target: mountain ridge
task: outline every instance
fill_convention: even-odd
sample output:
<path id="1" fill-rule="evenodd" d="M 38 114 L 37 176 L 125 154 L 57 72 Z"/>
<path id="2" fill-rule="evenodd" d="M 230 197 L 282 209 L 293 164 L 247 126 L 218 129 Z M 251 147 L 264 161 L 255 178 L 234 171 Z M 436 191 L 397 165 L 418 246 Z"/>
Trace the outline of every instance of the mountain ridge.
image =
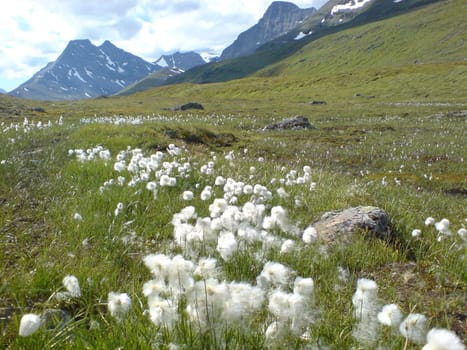
<path id="1" fill-rule="evenodd" d="M 389 7 L 385 6 L 377 6 L 375 11 L 369 16 L 364 15 L 368 10 L 373 8 L 374 4 L 388 4 L 388 0 L 373 0 L 364 12 L 359 12 L 350 20 L 338 25 L 324 27 L 311 35 L 307 35 L 299 40 L 294 40 L 300 32 L 307 31 L 311 29 L 302 25 L 289 32 L 288 34 L 275 39 L 261 46 L 251 55 L 206 65 L 201 67 L 196 67 L 185 73 L 167 80 L 166 84 L 193 83 L 208 83 L 223 82 L 235 79 L 239 79 L 253 74 L 268 66 L 276 63 L 292 55 L 311 42 L 319 39 L 325 36 L 363 25 L 409 12 L 430 4 L 447 0 L 405 0 L 396 4 L 389 0 L 389 3 L 404 7 L 403 9 L 395 13 L 383 13 Z M 331 0 L 321 8 L 330 11 L 341 0 Z M 305 26 L 307 21 L 303 21 Z"/>
<path id="2" fill-rule="evenodd" d="M 238 35 L 237 39 L 221 52 L 220 60 L 225 60 L 245 56 L 252 53 L 263 44 L 280 36 L 288 32 L 299 25 L 306 17 L 317 11 L 315 8 L 302 9 L 290 2 L 282 1 L 274 1 L 267 9 L 262 18 L 253 26 Z"/>
<path id="3" fill-rule="evenodd" d="M 94 46 L 89 39 L 77 39 L 69 42 L 64 50 L 55 61 L 50 62 L 30 79 L 8 94 L 21 98 L 59 100 L 88 98 L 112 94 L 158 69 L 159 67 L 117 47 L 108 40 L 104 41 L 100 46 Z"/>

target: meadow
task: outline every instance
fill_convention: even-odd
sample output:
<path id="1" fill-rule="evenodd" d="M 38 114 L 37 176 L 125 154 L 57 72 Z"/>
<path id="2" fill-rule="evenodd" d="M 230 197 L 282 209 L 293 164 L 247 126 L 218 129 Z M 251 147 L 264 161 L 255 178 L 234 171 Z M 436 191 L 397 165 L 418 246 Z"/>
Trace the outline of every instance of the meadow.
<path id="1" fill-rule="evenodd" d="M 465 105 L 461 102 L 434 102 L 427 104 L 415 101 L 384 102 L 364 99 L 354 104 L 351 117 L 344 105 L 302 106 L 315 129 L 262 132 L 261 127 L 280 118 L 280 114 L 259 114 L 256 104 L 244 104 L 249 110 L 230 115 L 207 110 L 198 114 L 161 111 L 146 115 L 90 115 L 22 119 L 3 117 L 0 154 L 2 250 L 2 345 L 11 349 L 75 348 L 186 348 L 291 348 L 358 348 L 419 349 L 425 340 L 406 338 L 394 327 L 382 325 L 376 318 L 384 304 L 397 304 L 403 315 L 418 314 L 426 318 L 425 333 L 430 328 L 448 328 L 465 338 L 466 253 L 465 176 Z M 388 212 L 394 233 L 388 242 L 357 233 L 352 243 L 329 246 L 315 239 L 310 226 L 326 212 L 361 205 L 375 205 Z M 357 282 L 377 293 L 368 313 L 357 314 Z M 39 329 L 28 337 L 18 336 L 21 318 L 26 314 L 42 315 Z M 125 102 L 120 99 L 100 101 L 102 109 Z M 97 100 L 79 108 L 93 108 Z M 384 108 L 386 113 L 374 113 L 375 108 Z M 450 220 L 445 230 L 442 219 Z"/>

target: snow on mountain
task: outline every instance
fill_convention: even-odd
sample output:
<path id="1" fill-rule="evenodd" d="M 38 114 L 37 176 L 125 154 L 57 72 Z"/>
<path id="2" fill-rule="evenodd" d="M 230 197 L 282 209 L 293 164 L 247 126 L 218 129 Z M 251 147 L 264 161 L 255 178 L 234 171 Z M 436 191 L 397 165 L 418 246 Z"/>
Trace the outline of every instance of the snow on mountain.
<path id="1" fill-rule="evenodd" d="M 353 11 L 362 7 L 366 4 L 372 1 L 373 0 L 350 0 L 350 1 L 344 4 L 339 4 L 334 6 L 331 10 L 331 15 L 334 15 L 341 12 L 349 12 Z"/>
<path id="2" fill-rule="evenodd" d="M 206 61 L 202 58 L 200 54 L 195 52 L 191 51 L 183 53 L 177 52 L 170 55 L 163 55 L 156 61 L 154 63 L 161 67 L 166 68 L 175 68 L 180 69 L 184 71 L 188 70 L 192 68 L 206 63 Z"/>

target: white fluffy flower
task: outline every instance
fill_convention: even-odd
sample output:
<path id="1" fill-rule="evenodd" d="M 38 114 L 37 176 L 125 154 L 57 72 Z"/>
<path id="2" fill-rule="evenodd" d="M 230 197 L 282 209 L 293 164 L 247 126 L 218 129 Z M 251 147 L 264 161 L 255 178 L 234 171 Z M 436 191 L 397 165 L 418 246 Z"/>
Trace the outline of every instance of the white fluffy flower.
<path id="1" fill-rule="evenodd" d="M 366 278 L 362 278 L 357 281 L 357 288 L 355 293 L 352 298 L 352 302 L 354 307 L 354 314 L 356 319 L 363 320 L 369 320 L 375 318 L 378 305 L 377 298 L 378 287 L 375 281 Z"/>
<path id="2" fill-rule="evenodd" d="M 172 300 L 168 299 L 158 299 L 152 301 L 149 306 L 149 313 L 151 321 L 157 326 L 165 326 L 169 328 L 172 328 L 176 321 L 178 317 L 176 304 L 174 304 Z"/>
<path id="3" fill-rule="evenodd" d="M 257 278 L 257 285 L 263 288 L 267 288 L 271 285 L 275 287 L 286 287 L 288 283 L 291 276 L 291 270 L 287 267 L 282 264 L 276 262 L 272 262 L 268 261 L 265 264 L 261 273 Z"/>
<path id="4" fill-rule="evenodd" d="M 65 287 L 72 297 L 78 298 L 81 297 L 81 292 L 79 282 L 77 278 L 72 275 L 68 275 L 63 278 L 62 282 L 64 287 Z"/>
<path id="5" fill-rule="evenodd" d="M 74 212 L 73 218 L 74 220 L 79 221 L 83 221 L 83 217 L 80 215 L 82 214 L 80 214 L 76 212 L 75 214 Z"/>
<path id="6" fill-rule="evenodd" d="M 466 348 L 459 337 L 453 332 L 449 330 L 445 329 L 436 329 L 434 328 L 429 331 L 427 335 L 427 344 L 421 350 L 465 350 Z"/>
<path id="7" fill-rule="evenodd" d="M 388 304 L 383 307 L 382 311 L 378 313 L 377 317 L 379 322 L 384 325 L 394 327 L 398 327 L 402 321 L 403 317 L 403 315 L 398 306 L 399 305 L 393 304 Z"/>
<path id="8" fill-rule="evenodd" d="M 442 220 L 436 223 L 435 222 L 435 227 L 438 232 L 445 235 L 449 235 L 451 234 L 450 227 L 450 223 L 448 219 L 444 218 Z"/>
<path id="9" fill-rule="evenodd" d="M 237 249 L 238 248 L 238 244 L 233 233 L 231 232 L 224 232 L 220 234 L 218 241 L 217 248 L 216 248 L 219 253 L 224 260 L 229 260 L 234 253 Z"/>
<path id="10" fill-rule="evenodd" d="M 417 344 L 422 344 L 425 342 L 426 330 L 426 325 L 427 321 L 425 316 L 421 314 L 409 314 L 403 321 L 400 325 L 399 329 L 402 335 L 409 340 Z"/>
<path id="11" fill-rule="evenodd" d="M 23 315 L 20 322 L 19 331 L 19 336 L 25 337 L 30 335 L 37 331 L 40 327 L 42 323 L 42 320 L 40 316 L 35 314 L 26 314 L 24 315 Z"/>
<path id="12" fill-rule="evenodd" d="M 308 226 L 304 231 L 302 236 L 302 240 L 303 240 L 305 244 L 309 244 L 315 242 L 317 239 L 318 238 L 316 229 L 312 226 Z"/>
<path id="13" fill-rule="evenodd" d="M 281 254 L 285 254 L 293 252 L 295 250 L 296 244 L 294 240 L 289 239 L 287 240 L 286 240 L 282 243 L 280 251 Z"/>
<path id="14" fill-rule="evenodd" d="M 426 226 L 433 225 L 435 223 L 435 219 L 432 217 L 428 217 L 427 219 L 426 217 L 425 224 Z"/>
<path id="15" fill-rule="evenodd" d="M 421 230 L 419 229 L 414 229 L 413 231 L 412 229 L 411 236 L 415 238 L 420 236 L 421 234 Z"/>
<path id="16" fill-rule="evenodd" d="M 182 195 L 183 200 L 188 201 L 192 200 L 194 196 L 193 192 L 191 191 L 184 191 Z"/>
<path id="17" fill-rule="evenodd" d="M 108 295 L 108 309 L 111 315 L 118 320 L 122 320 L 126 315 L 129 311 L 131 307 L 131 299 L 127 293 L 121 293 L 109 292 Z"/>
<path id="18" fill-rule="evenodd" d="M 201 200 L 205 201 L 210 199 L 212 195 L 212 190 L 210 186 L 206 186 L 201 193 L 200 197 L 201 199 Z"/>
<path id="19" fill-rule="evenodd" d="M 276 191 L 280 198 L 287 198 L 289 195 L 283 187 L 281 187 L 276 190 L 278 191 Z"/>
<path id="20" fill-rule="evenodd" d="M 197 266 L 194 271 L 194 275 L 196 275 L 202 277 L 203 279 L 216 278 L 218 274 L 217 261 L 215 258 L 201 258 L 199 261 Z"/>
<path id="21" fill-rule="evenodd" d="M 309 297 L 313 294 L 314 286 L 314 282 L 312 278 L 306 278 L 298 277 L 295 279 L 294 286 L 294 290 L 293 288 L 294 293 L 300 295 L 304 297 Z"/>
<path id="22" fill-rule="evenodd" d="M 460 237 L 465 241 L 467 241 L 467 229 L 463 228 L 462 228 L 457 231 L 457 232 Z"/>

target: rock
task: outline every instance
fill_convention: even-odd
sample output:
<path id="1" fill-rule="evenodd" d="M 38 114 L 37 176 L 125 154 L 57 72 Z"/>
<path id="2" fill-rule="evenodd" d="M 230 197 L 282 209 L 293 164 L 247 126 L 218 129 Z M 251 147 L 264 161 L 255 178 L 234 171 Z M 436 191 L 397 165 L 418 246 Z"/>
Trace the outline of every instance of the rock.
<path id="1" fill-rule="evenodd" d="M 173 111 L 177 111 L 182 110 L 182 111 L 190 109 L 193 109 L 204 110 L 204 108 L 202 104 L 195 102 L 191 102 L 172 108 Z"/>
<path id="2" fill-rule="evenodd" d="M 263 131 L 274 130 L 296 130 L 308 128 L 314 128 L 306 117 L 302 116 L 296 116 L 291 118 L 285 119 L 278 123 L 274 123 L 266 126 L 263 129 Z"/>
<path id="3" fill-rule="evenodd" d="M 46 329 L 60 329 L 64 327 L 71 319 L 71 318 L 70 314 L 66 311 L 61 309 L 47 309 L 43 312 L 42 316 L 42 320 L 43 324 Z"/>
<path id="4" fill-rule="evenodd" d="M 37 112 L 44 113 L 45 111 L 45 109 L 41 107 L 36 107 L 29 109 L 33 112 Z"/>
<path id="5" fill-rule="evenodd" d="M 346 242 L 351 242 L 353 234 L 360 231 L 366 232 L 373 236 L 384 239 L 388 239 L 391 235 L 391 231 L 390 222 L 387 213 L 383 210 L 377 207 L 369 206 L 360 206 L 339 211 L 327 212 L 317 221 L 313 225 L 317 232 L 318 237 L 324 241 L 331 244 L 339 241 Z"/>
<path id="6" fill-rule="evenodd" d="M 309 104 L 314 105 L 326 105 L 327 103 L 326 101 L 320 100 L 314 100 L 309 102 L 311 103 Z"/>

